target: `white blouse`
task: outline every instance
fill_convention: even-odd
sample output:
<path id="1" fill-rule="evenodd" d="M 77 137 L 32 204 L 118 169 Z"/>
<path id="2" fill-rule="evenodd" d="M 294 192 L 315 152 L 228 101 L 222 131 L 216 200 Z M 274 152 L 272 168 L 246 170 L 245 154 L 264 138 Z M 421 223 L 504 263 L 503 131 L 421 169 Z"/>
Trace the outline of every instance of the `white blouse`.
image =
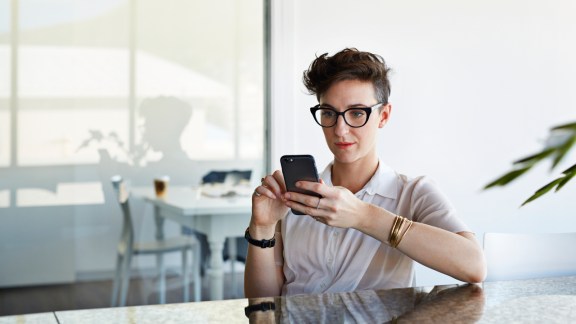
<path id="1" fill-rule="evenodd" d="M 277 265 L 282 266 L 286 280 L 281 294 L 287 295 L 334 292 L 342 292 L 371 289 L 384 289 L 410 287 L 414 281 L 414 261 L 399 251 L 357 230 L 332 227 L 316 221 L 307 215 L 299 216 L 289 212 L 282 222 L 281 231 L 283 255 L 277 255 Z M 441 228 L 453 232 L 469 232 L 468 227 L 457 217 L 454 209 L 447 199 L 428 177 L 411 178 L 398 174 L 380 161 L 375 176 L 355 195 L 360 199 L 412 220 Z M 327 185 L 331 185 L 331 164 L 328 164 L 321 177 Z"/>

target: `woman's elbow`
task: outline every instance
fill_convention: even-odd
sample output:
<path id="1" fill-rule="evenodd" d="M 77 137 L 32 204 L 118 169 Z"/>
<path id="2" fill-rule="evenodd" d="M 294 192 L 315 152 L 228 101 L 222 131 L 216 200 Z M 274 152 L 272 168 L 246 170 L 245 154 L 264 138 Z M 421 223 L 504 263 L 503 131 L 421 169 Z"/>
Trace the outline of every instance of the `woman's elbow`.
<path id="1" fill-rule="evenodd" d="M 470 283 L 481 283 L 485 280 L 486 276 L 486 271 L 477 271 L 477 272 L 469 274 L 466 279 L 465 282 Z"/>
<path id="2" fill-rule="evenodd" d="M 468 283 L 480 283 L 484 281 L 487 275 L 487 269 L 486 264 L 483 253 L 481 251 L 479 256 L 478 254 L 475 261 L 469 263 L 469 266 L 465 272 L 463 277 L 461 280 Z"/>

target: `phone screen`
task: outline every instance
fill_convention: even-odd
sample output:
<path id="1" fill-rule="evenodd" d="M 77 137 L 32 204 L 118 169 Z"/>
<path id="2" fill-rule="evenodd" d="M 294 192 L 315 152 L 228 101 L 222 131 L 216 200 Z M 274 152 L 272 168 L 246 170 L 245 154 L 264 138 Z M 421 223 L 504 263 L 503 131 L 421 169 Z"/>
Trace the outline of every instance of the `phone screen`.
<path id="1" fill-rule="evenodd" d="M 314 196 L 321 198 L 321 195 L 315 192 L 301 189 L 296 187 L 295 183 L 302 180 L 305 181 L 319 182 L 318 174 L 313 156 L 309 155 L 283 155 L 280 160 L 283 174 L 287 189 L 290 192 L 296 192 Z M 304 214 L 292 209 L 293 214 L 302 215 Z"/>

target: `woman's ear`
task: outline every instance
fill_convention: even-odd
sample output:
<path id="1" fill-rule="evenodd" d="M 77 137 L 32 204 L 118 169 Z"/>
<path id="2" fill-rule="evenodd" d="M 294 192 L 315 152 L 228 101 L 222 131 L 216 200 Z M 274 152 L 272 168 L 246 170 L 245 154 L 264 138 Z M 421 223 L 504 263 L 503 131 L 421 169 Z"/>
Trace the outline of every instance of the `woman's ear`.
<path id="1" fill-rule="evenodd" d="M 390 103 L 389 103 L 381 107 L 379 115 L 380 119 L 379 120 L 379 128 L 383 128 L 384 126 L 387 122 L 390 116 L 392 109 L 392 107 Z"/>

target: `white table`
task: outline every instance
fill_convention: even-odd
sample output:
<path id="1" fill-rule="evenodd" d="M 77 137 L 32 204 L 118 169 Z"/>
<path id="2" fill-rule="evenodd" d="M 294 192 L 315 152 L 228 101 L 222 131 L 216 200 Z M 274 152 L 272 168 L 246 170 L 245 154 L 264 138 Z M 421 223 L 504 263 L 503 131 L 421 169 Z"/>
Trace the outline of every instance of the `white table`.
<path id="1" fill-rule="evenodd" d="M 163 220 L 168 219 L 192 228 L 207 235 L 211 257 L 208 272 L 211 300 L 221 300 L 223 296 L 223 258 L 217 257 L 222 255 L 224 243 L 227 237 L 234 237 L 243 236 L 245 230 L 249 223 L 251 212 L 251 196 L 222 197 L 216 198 L 203 196 L 199 190 L 189 187 L 170 186 L 164 198 L 157 198 L 152 188 L 132 188 L 133 195 L 141 198 L 153 204 L 157 228 L 157 238 L 163 238 Z"/>

